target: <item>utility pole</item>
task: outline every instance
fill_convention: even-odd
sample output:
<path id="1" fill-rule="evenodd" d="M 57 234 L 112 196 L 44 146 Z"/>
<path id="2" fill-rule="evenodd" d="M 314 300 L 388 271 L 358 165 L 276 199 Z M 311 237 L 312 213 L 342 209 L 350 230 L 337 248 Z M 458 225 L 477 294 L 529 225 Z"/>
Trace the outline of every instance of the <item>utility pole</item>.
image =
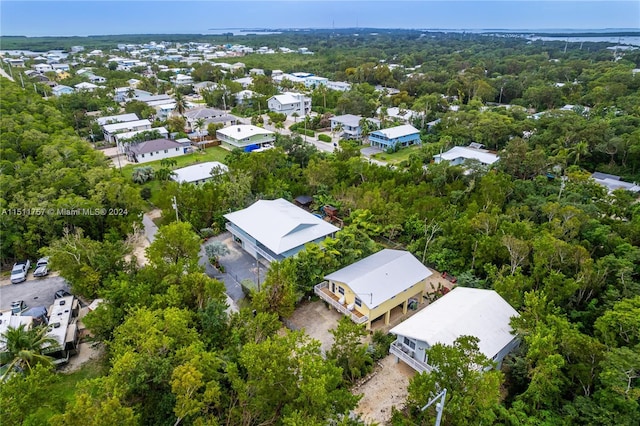
<path id="1" fill-rule="evenodd" d="M 440 426 L 446 396 L 447 390 L 445 387 L 445 389 L 429 401 L 425 406 L 421 408 L 421 411 L 424 411 L 436 401 L 440 399 L 440 402 L 437 403 L 435 407 L 436 409 L 437 415 L 435 423 L 435 426 Z"/>
<path id="2" fill-rule="evenodd" d="M 180 222 L 179 221 L 178 210 L 176 197 L 174 195 L 172 198 L 172 206 L 175 211 L 176 215 L 176 221 Z"/>

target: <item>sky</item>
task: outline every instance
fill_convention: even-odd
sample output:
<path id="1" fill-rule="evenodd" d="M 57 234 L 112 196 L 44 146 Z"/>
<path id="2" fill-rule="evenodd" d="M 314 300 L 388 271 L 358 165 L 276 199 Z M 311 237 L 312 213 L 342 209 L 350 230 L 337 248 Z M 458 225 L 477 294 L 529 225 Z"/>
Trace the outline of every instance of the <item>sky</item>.
<path id="1" fill-rule="evenodd" d="M 534 1 L 516 0 L 490 1 L 477 0 L 473 1 L 452 0 L 444 1 L 416 0 L 410 1 L 340 0 L 236 1 L 209 0 L 205 1 L 120 1 L 32 0 L 12 1 L 0 0 L 0 34 L 34 36 L 83 36 L 92 35 L 182 33 L 203 34 L 212 33 L 211 29 L 236 28 L 350 28 L 358 27 L 377 28 L 460 29 L 599 29 L 613 28 L 640 29 L 640 0 L 627 1 L 551 0 Z"/>

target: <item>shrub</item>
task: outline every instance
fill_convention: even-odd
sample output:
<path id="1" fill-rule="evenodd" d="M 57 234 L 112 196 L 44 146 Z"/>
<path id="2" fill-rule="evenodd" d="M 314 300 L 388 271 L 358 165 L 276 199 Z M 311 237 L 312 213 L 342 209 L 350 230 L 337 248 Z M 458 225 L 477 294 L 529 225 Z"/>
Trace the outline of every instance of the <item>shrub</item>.
<path id="1" fill-rule="evenodd" d="M 390 346 L 396 338 L 393 334 L 386 334 L 377 329 L 374 333 L 372 337 L 372 343 L 370 347 L 370 353 L 374 361 L 376 361 L 385 357 L 388 355 Z"/>
<path id="2" fill-rule="evenodd" d="M 331 142 L 331 137 L 329 135 L 323 134 L 319 134 L 318 137 L 319 140 L 325 142 Z"/>
<path id="3" fill-rule="evenodd" d="M 140 195 L 143 200 L 148 200 L 151 198 L 152 194 L 151 188 L 147 187 L 143 187 L 140 191 Z"/>
<path id="4" fill-rule="evenodd" d="M 202 228 L 204 229 L 200 229 L 200 234 L 201 234 L 203 238 L 207 238 L 211 237 L 215 235 L 214 230 L 211 228 Z"/>

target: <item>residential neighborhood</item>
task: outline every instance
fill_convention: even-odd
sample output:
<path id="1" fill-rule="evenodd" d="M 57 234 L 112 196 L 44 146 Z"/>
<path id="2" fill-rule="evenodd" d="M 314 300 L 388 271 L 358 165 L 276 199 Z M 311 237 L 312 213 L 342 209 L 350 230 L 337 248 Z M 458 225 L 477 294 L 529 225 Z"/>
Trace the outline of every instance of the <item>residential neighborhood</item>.
<path id="1" fill-rule="evenodd" d="M 212 24 L 200 34 L 172 34 L 172 26 L 155 34 L 42 37 L 2 35 L 0 113 L 2 199 L 0 305 L 0 397 L 12 399 L 1 414 L 7 424 L 206 424 L 287 425 L 326 424 L 381 425 L 438 424 L 637 424 L 638 318 L 640 314 L 640 153 L 639 136 L 640 46 L 625 32 L 611 31 L 601 38 L 522 32 L 368 28 L 357 26 L 322 28 L 217 28 Z M 185 3 L 175 16 L 189 10 L 194 21 L 212 9 L 206 1 L 197 10 Z M 348 3 L 323 6 L 347 15 Z M 387 13 L 410 18 L 398 4 Z M 307 6 L 293 2 L 282 16 Z M 281 1 L 263 6 L 282 11 Z M 145 24 L 132 3 L 130 14 Z M 229 6 L 218 6 L 219 20 Z M 301 14 L 290 25 L 305 22 Z"/>

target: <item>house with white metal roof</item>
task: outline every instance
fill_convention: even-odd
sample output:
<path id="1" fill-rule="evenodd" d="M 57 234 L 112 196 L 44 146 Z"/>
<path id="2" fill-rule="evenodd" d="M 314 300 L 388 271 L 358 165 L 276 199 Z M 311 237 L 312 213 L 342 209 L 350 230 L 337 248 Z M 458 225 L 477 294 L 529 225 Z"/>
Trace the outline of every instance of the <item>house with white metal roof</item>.
<path id="1" fill-rule="evenodd" d="M 339 130 L 339 139 L 360 140 L 362 137 L 362 131 L 361 122 L 363 117 L 358 115 L 348 114 L 335 116 L 330 119 L 331 131 L 335 132 Z M 380 124 L 379 120 L 371 118 L 366 118 L 372 128 L 378 128 Z"/>
<path id="2" fill-rule="evenodd" d="M 103 117 L 100 117 L 96 120 L 99 125 L 102 126 L 109 124 L 136 121 L 140 120 L 138 116 L 134 113 L 128 113 L 126 114 L 122 114 Z"/>
<path id="3" fill-rule="evenodd" d="M 116 142 L 115 135 L 121 133 L 130 132 L 138 130 L 147 130 L 151 129 L 151 122 L 146 119 L 141 120 L 131 121 L 112 123 L 114 124 L 106 124 L 102 126 L 103 128 L 104 137 L 105 141 L 110 142 Z"/>
<path id="4" fill-rule="evenodd" d="M 232 233 L 234 240 L 240 244 L 244 250 L 257 259 L 263 259 L 269 262 L 283 259 L 295 255 L 303 249 L 306 243 L 319 243 L 328 237 L 332 237 L 339 229 L 335 226 L 281 198 L 274 200 L 260 200 L 245 209 L 224 215 L 228 222 L 226 228 Z"/>
<path id="5" fill-rule="evenodd" d="M 478 338 L 479 351 L 494 362 L 498 368 L 507 354 L 518 346 L 519 342 L 510 325 L 511 319 L 520 315 L 494 290 L 457 287 L 422 310 L 390 330 L 397 338 L 390 348 L 390 353 L 420 372 L 431 371 L 432 367 L 428 363 L 426 350 L 436 344 L 452 345 L 456 339 L 462 336 L 472 336 Z"/>
<path id="6" fill-rule="evenodd" d="M 614 175 L 598 172 L 594 172 L 590 177 L 598 184 L 605 187 L 609 193 L 613 192 L 615 190 L 620 189 L 628 191 L 635 193 L 640 193 L 640 187 L 637 183 L 633 183 L 622 181 L 620 176 Z"/>
<path id="7" fill-rule="evenodd" d="M 200 163 L 185 167 L 173 170 L 174 174 L 171 179 L 179 183 L 189 183 L 197 185 L 204 183 L 210 180 L 214 177 L 227 172 L 229 167 L 217 161 Z"/>
<path id="8" fill-rule="evenodd" d="M 273 96 L 267 100 L 268 107 L 270 111 L 291 115 L 296 113 L 300 116 L 304 116 L 310 112 L 311 108 L 311 98 L 299 93 L 290 92 L 286 92 L 282 94 Z"/>
<path id="9" fill-rule="evenodd" d="M 482 165 L 490 166 L 499 160 L 498 155 L 487 150 L 481 148 L 482 145 L 478 144 L 472 144 L 471 146 L 467 147 L 456 146 L 448 151 L 440 154 L 434 155 L 434 162 L 437 164 L 443 161 L 449 161 L 450 165 L 455 166 L 463 164 L 468 160 L 478 160 Z"/>
<path id="10" fill-rule="evenodd" d="M 317 295 L 358 324 L 366 324 L 369 330 L 373 321 L 384 316 L 384 323 L 388 326 L 392 310 L 398 306 L 402 306 L 403 315 L 407 313 L 407 309 L 412 301 L 416 304 L 422 303 L 424 294 L 427 290 L 427 279 L 432 275 L 431 271 L 409 252 L 398 250 L 385 249 L 368 257 L 337 271 L 325 276 L 325 281 L 315 286 L 314 291 Z"/>
<path id="11" fill-rule="evenodd" d="M 369 140 L 372 147 L 377 147 L 385 150 L 391 148 L 395 149 L 421 143 L 420 135 L 420 131 L 411 125 L 408 124 L 384 129 L 377 130 L 369 134 Z"/>
<path id="12" fill-rule="evenodd" d="M 252 145 L 256 145 L 261 147 L 267 144 L 272 144 L 275 140 L 275 133 L 265 129 L 251 125 L 234 125 L 216 131 L 216 136 L 223 144 L 227 144 L 232 148 L 245 148 Z"/>

